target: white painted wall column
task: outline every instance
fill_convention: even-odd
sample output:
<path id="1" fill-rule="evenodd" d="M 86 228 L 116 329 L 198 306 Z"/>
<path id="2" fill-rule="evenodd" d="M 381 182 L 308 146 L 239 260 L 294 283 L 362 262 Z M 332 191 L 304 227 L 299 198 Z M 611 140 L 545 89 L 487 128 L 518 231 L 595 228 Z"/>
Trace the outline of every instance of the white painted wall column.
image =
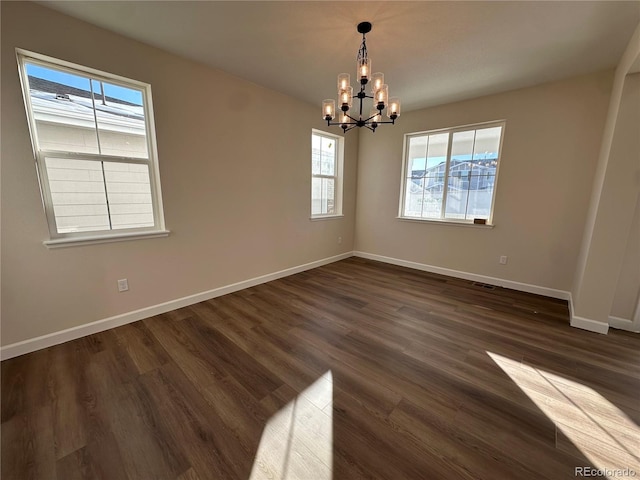
<path id="1" fill-rule="evenodd" d="M 606 334 L 609 324 L 609 319 L 632 227 L 635 208 L 640 189 L 640 74 L 636 73 L 640 62 L 640 24 L 633 35 L 616 71 L 610 106 L 606 123 L 588 218 L 572 293 L 572 325 Z"/>

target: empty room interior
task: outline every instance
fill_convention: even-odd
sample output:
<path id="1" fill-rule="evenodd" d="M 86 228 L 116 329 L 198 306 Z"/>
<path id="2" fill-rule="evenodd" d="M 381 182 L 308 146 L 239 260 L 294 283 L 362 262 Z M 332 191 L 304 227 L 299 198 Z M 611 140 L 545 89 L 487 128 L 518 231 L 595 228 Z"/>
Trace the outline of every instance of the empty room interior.
<path id="1" fill-rule="evenodd" d="M 1 1 L 1 93 L 1 475 L 3 479 L 209 480 L 496 479 L 635 478 L 640 470 L 640 1 L 389 2 L 169 1 Z"/>

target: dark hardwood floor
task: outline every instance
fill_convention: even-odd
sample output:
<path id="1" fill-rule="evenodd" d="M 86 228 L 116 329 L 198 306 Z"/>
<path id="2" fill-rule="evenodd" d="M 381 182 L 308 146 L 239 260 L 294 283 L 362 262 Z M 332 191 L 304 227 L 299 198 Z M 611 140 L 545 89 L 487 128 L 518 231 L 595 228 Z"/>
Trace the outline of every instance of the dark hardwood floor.
<path id="1" fill-rule="evenodd" d="M 52 479 L 190 479 L 393 479 L 576 479 L 576 467 L 600 469 L 611 478 L 625 478 L 612 470 L 630 468 L 640 478 L 640 336 L 615 330 L 606 336 L 570 328 L 566 302 L 499 288 L 489 289 L 465 281 L 356 258 L 349 259 L 3 362 L 1 401 L 1 471 L 3 480 Z"/>

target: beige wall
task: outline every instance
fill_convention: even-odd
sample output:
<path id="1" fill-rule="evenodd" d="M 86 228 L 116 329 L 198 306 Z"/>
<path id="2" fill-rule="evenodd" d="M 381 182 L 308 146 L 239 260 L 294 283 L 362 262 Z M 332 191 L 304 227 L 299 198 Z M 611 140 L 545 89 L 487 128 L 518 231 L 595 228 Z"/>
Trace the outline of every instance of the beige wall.
<path id="1" fill-rule="evenodd" d="M 357 148 L 357 134 L 348 136 L 345 148 L 345 180 L 344 219 L 310 222 L 310 128 L 323 128 L 319 108 L 128 39 L 31 3 L 1 2 L 1 51 L 2 271 L 2 346 L 25 340 L 343 253 L 353 250 Z M 18 78 L 14 48 L 18 47 L 152 84 L 165 217 L 170 237 L 49 250 L 41 243 L 48 237 Z M 129 279 L 130 292 L 117 293 L 116 279 Z"/>
<path id="2" fill-rule="evenodd" d="M 607 109 L 613 72 L 602 72 L 572 79 L 403 114 L 395 128 L 381 128 L 373 135 L 360 135 L 356 228 L 356 250 L 439 267 L 566 291 L 571 289 Z M 494 212 L 494 229 L 397 220 L 402 164 L 403 134 L 502 119 L 506 121 Z M 508 255 L 508 265 L 499 265 L 500 255 Z"/>

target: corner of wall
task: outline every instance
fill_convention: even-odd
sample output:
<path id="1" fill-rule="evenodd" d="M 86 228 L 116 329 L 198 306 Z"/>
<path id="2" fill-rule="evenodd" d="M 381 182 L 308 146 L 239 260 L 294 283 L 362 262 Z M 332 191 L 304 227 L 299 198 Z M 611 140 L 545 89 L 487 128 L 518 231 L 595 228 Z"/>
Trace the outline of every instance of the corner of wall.
<path id="1" fill-rule="evenodd" d="M 574 310 L 573 298 L 570 292 L 569 297 L 570 325 L 573 327 L 597 333 L 604 334 L 608 334 L 609 324 L 602 322 L 582 317 L 576 316 Z"/>

